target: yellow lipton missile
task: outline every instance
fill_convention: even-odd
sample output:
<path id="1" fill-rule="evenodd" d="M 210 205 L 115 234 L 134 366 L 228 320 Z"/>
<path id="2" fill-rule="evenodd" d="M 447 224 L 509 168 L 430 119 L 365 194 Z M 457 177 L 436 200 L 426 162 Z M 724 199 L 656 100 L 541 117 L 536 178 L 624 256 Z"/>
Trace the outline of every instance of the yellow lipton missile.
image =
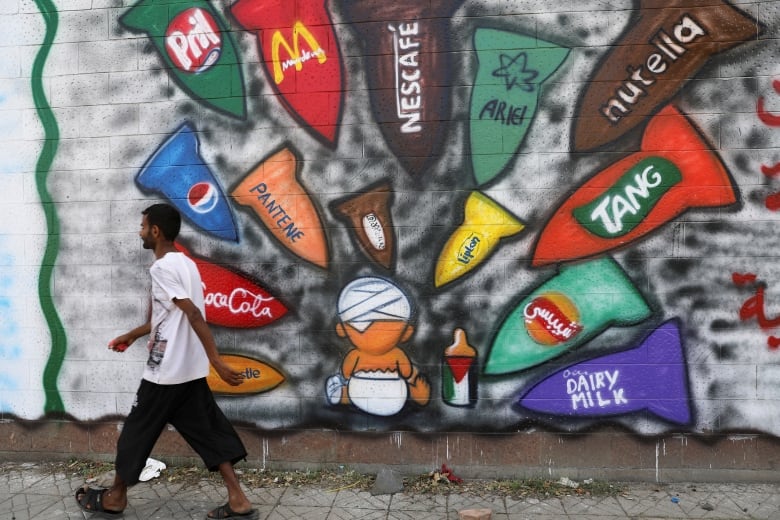
<path id="1" fill-rule="evenodd" d="M 232 386 L 221 379 L 212 366 L 207 378 L 207 382 L 213 393 L 223 395 L 242 395 L 255 394 L 269 391 L 281 384 L 285 379 L 284 375 L 269 365 L 253 358 L 237 355 L 222 355 L 221 357 L 232 369 L 244 372 L 244 382 L 237 386 Z"/>
<path id="2" fill-rule="evenodd" d="M 465 203 L 463 223 L 453 232 L 440 253 L 435 270 L 435 286 L 439 287 L 464 275 L 475 268 L 492 254 L 501 239 L 518 233 L 526 226 L 497 203 L 483 194 L 475 191 L 470 194 Z"/>

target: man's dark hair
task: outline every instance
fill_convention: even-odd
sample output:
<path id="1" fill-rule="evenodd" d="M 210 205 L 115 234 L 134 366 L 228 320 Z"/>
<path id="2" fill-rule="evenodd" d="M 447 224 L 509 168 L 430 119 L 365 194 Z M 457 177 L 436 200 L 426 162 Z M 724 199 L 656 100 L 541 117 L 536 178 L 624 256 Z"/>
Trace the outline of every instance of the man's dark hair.
<path id="1" fill-rule="evenodd" d="M 147 222 L 150 227 L 156 225 L 160 230 L 165 238 L 171 241 L 175 240 L 179 233 L 181 224 L 181 218 L 179 212 L 173 207 L 167 204 L 161 203 L 150 206 L 141 212 L 147 217 Z"/>

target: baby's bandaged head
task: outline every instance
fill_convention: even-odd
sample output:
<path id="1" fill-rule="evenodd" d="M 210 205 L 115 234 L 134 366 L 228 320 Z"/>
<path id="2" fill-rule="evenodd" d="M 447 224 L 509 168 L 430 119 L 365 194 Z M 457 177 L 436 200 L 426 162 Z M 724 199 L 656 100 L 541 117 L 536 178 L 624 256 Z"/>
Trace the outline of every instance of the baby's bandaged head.
<path id="1" fill-rule="evenodd" d="M 408 321 L 411 316 L 411 307 L 408 298 L 400 288 L 388 280 L 376 277 L 363 277 L 353 281 L 343 288 L 340 294 L 338 302 L 338 313 L 342 322 L 347 324 L 362 332 L 375 321 Z"/>

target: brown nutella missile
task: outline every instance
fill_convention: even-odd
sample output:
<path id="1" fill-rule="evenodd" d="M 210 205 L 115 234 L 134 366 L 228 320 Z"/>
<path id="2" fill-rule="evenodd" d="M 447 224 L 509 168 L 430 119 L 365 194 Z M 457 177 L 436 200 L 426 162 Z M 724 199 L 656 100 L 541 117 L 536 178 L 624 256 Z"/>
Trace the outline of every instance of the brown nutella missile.
<path id="1" fill-rule="evenodd" d="M 642 0 L 635 19 L 603 59 L 590 79 L 577 109 L 572 146 L 575 151 L 593 150 L 618 139 L 643 122 L 665 105 L 681 88 L 686 81 L 695 75 L 711 56 L 757 37 L 762 28 L 756 20 L 722 0 Z"/>
<path id="2" fill-rule="evenodd" d="M 344 200 L 335 202 L 333 208 L 336 213 L 348 221 L 363 251 L 373 260 L 387 269 L 391 269 L 395 256 L 395 239 L 391 215 L 389 209 L 392 195 L 389 183 L 381 183 L 374 188 L 358 195 Z"/>
<path id="3" fill-rule="evenodd" d="M 407 171 L 413 175 L 423 172 L 441 152 L 451 108 L 450 89 L 452 85 L 448 28 L 451 16 L 464 0 L 448 0 L 436 2 L 421 2 L 417 0 L 343 0 L 343 14 L 362 40 L 366 74 L 373 113 L 388 145 Z"/>

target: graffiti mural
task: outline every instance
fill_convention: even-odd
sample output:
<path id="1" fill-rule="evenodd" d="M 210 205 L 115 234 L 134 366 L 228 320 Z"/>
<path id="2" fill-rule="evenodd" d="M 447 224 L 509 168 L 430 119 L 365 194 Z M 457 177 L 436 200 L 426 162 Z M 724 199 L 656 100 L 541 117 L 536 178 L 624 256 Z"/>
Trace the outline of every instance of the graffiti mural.
<path id="1" fill-rule="evenodd" d="M 237 387 L 229 385 L 222 380 L 212 367 L 206 380 L 215 395 L 242 395 L 262 393 L 273 389 L 285 381 L 284 376 L 272 366 L 255 359 L 244 356 L 227 354 L 221 354 L 228 365 L 244 374 L 244 383 Z"/>
<path id="2" fill-rule="evenodd" d="M 336 201 L 332 204 L 334 212 L 349 224 L 354 236 L 357 240 L 360 248 L 367 256 L 386 269 L 393 270 L 396 254 L 394 230 L 390 208 L 392 204 L 392 194 L 389 183 L 383 182 L 356 196 L 349 195 L 344 201 Z"/>
<path id="3" fill-rule="evenodd" d="M 11 57 L 0 65 L 0 135 L 4 217 L 0 224 L 0 417 L 33 420 L 61 414 L 85 423 L 128 413 L 145 358 L 143 349 L 108 350 L 105 343 L 147 313 L 149 255 L 136 235 L 140 211 L 158 200 L 175 204 L 185 219 L 177 248 L 195 260 L 203 279 L 207 317 L 225 360 L 246 375 L 241 387 L 226 387 L 212 373 L 208 382 L 231 416 L 261 429 L 327 428 L 356 431 L 517 431 L 540 424 L 561 431 L 580 431 L 600 423 L 618 424 L 643 437 L 666 432 L 759 431 L 780 437 L 780 414 L 775 383 L 780 377 L 780 264 L 774 255 L 780 199 L 780 73 L 775 64 L 780 13 L 765 2 L 627 0 L 623 2 L 585 2 L 576 10 L 539 1 L 452 0 L 439 2 L 216 0 L 138 1 L 111 8 L 35 0 L 35 26 L 18 7 L 1 8 L 6 21 L 29 29 L 0 36 Z"/>
<path id="4" fill-rule="evenodd" d="M 609 327 L 636 324 L 650 317 L 651 311 L 638 290 L 612 259 L 606 258 L 566 267 L 535 290 L 514 309 L 501 324 L 486 361 L 485 370 L 486 374 L 502 374 L 525 370 L 545 362 L 586 343 Z"/>
<path id="5" fill-rule="evenodd" d="M 644 121 L 648 115 L 665 106 L 686 81 L 690 80 L 712 55 L 757 37 L 760 27 L 754 19 L 724 1 L 707 3 L 678 0 L 663 3 L 664 9 L 660 9 L 657 0 L 641 0 L 636 21 L 605 57 L 589 82 L 588 88 L 581 97 L 578 124 L 574 127 L 573 146 L 575 150 L 590 150 L 614 141 Z"/>
<path id="6" fill-rule="evenodd" d="M 450 118 L 451 94 L 453 75 L 451 63 L 452 50 L 449 45 L 449 18 L 464 0 L 447 0 L 431 3 L 422 3 L 411 0 L 402 0 L 390 3 L 379 0 L 348 0 L 344 6 L 344 13 L 349 23 L 359 35 L 365 62 L 365 73 L 373 114 L 389 147 L 411 175 L 422 174 L 441 153 Z"/>
<path id="7" fill-rule="evenodd" d="M 534 266 L 589 256 L 628 244 L 690 208 L 727 206 L 735 203 L 737 199 L 727 172 L 717 156 L 679 112 L 671 106 L 665 108 L 650 120 L 643 137 L 640 152 L 632 154 L 599 173 L 577 190 L 555 214 L 540 235 L 534 254 Z M 675 136 L 675 150 L 666 151 L 668 136 Z"/>
<path id="8" fill-rule="evenodd" d="M 339 49 L 325 1 L 318 3 L 308 0 L 285 1 L 273 0 L 240 0 L 231 5 L 231 13 L 243 27 L 256 32 L 266 74 L 270 84 L 287 110 L 317 137 L 329 145 L 335 145 L 339 128 L 345 86 L 342 71 L 343 67 Z"/>
<path id="9" fill-rule="evenodd" d="M 686 367 L 678 323 L 671 321 L 660 326 L 637 346 L 625 351 L 596 358 L 571 365 L 549 376 L 526 392 L 518 401 L 520 407 L 546 414 L 582 417 L 601 417 L 618 414 L 637 413 L 645 411 L 674 423 L 688 424 L 691 418 Z"/>
<path id="10" fill-rule="evenodd" d="M 434 284 L 438 287 L 464 276 L 483 262 L 490 256 L 502 238 L 509 237 L 523 231 L 524 225 L 495 202 L 479 192 L 473 192 L 467 197 L 464 207 L 464 214 L 462 223 L 450 236 L 439 255 L 437 262 Z"/>
<path id="11" fill-rule="evenodd" d="M 314 264 L 324 268 L 328 267 L 328 249 L 327 240 L 319 214 L 310 196 L 298 180 L 299 162 L 296 155 L 286 147 L 264 160 L 245 177 L 231 192 L 231 196 L 239 205 L 251 208 L 272 235 L 293 253 Z"/>
<path id="12" fill-rule="evenodd" d="M 568 54 L 569 50 L 527 36 L 486 28 L 475 30 L 474 45 L 480 65 L 472 90 L 470 114 L 470 137 L 472 166 L 477 183 L 481 185 L 491 181 L 500 174 L 522 142 L 536 113 L 541 86 L 557 69 Z"/>
<path id="13" fill-rule="evenodd" d="M 388 280 L 374 277 L 364 277 L 350 282 L 341 292 L 337 307 L 339 322 L 336 326 L 337 335 L 347 340 L 352 348 L 343 359 L 340 373 L 328 378 L 326 388 L 328 399 L 331 404 L 350 404 L 367 413 L 383 416 L 395 415 L 402 410 L 408 399 L 424 407 L 430 401 L 430 383 L 400 347 L 400 343 L 408 341 L 414 333 L 414 327 L 410 322 L 412 318 L 411 302 L 401 289 Z"/>
<path id="14" fill-rule="evenodd" d="M 141 0 L 120 17 L 119 23 L 131 30 L 145 32 L 157 49 L 174 81 L 191 96 L 218 110 L 239 118 L 244 118 L 246 113 L 242 73 L 233 39 L 225 24 L 206 0 L 183 3 L 176 0 L 153 1 Z"/>
<path id="15" fill-rule="evenodd" d="M 137 175 L 135 181 L 141 190 L 162 194 L 187 219 L 194 225 L 219 238 L 237 241 L 238 235 L 231 211 L 222 189 L 217 182 L 216 178 L 200 155 L 197 135 L 191 126 L 185 123 L 178 129 L 157 149 Z"/>

